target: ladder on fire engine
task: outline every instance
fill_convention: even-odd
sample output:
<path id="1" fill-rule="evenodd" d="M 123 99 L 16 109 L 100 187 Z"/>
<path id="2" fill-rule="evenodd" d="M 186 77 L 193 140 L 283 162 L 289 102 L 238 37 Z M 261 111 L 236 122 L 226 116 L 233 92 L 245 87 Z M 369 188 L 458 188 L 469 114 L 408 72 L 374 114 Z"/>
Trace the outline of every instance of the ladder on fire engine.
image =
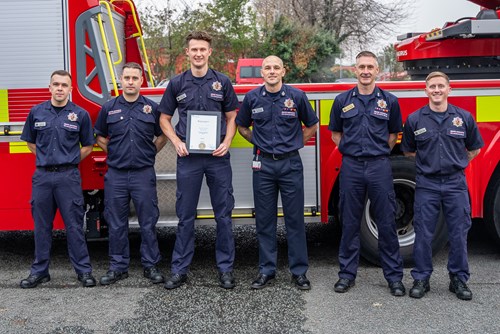
<path id="1" fill-rule="evenodd" d="M 121 63 L 123 58 L 121 49 L 119 45 L 118 38 L 115 26 L 111 7 L 108 1 L 103 0 L 99 3 L 106 7 L 111 27 L 114 40 L 117 47 L 118 59 L 114 61 L 112 60 L 111 55 L 106 37 L 102 16 L 101 14 L 97 14 L 99 26 L 107 61 L 114 92 L 117 97 L 118 95 L 118 87 L 116 78 L 118 77 L 115 68 L 115 66 Z M 150 82 L 151 87 L 154 87 L 154 81 L 152 77 L 150 66 L 145 47 L 144 39 L 138 21 L 136 12 L 133 5 L 130 0 L 119 0 L 120 1 L 128 3 L 131 9 L 134 22 L 138 31 L 136 34 L 132 35 L 132 37 L 139 37 L 143 54 L 145 63 L 147 67 L 148 78 Z M 110 0 L 111 4 L 117 0 Z"/>
<path id="2" fill-rule="evenodd" d="M 131 36 L 134 37 L 139 37 L 141 48 L 143 55 L 144 61 L 146 65 L 148 74 L 148 77 L 151 87 L 155 87 L 155 86 L 150 66 L 149 61 L 146 50 L 143 36 L 141 27 L 140 27 L 135 9 L 134 5 L 132 4 L 131 0 L 110 0 L 111 3 L 118 1 L 120 1 L 128 3 L 131 9 L 134 22 L 135 25 L 137 29 L 137 33 Z"/>
<path id="3" fill-rule="evenodd" d="M 147 69 L 152 86 L 154 85 L 146 52 L 143 38 L 134 5 L 130 0 L 101 0 L 99 6 L 90 9 L 77 18 L 75 30 L 76 43 L 76 63 L 78 75 L 76 77 L 79 89 L 83 96 L 92 101 L 101 105 L 113 97 L 119 95 L 118 76 L 125 61 L 124 57 L 125 43 L 126 38 L 138 38 L 143 55 L 143 62 Z M 121 29 L 126 23 L 126 17 L 116 9 L 119 8 L 118 2 L 128 4 L 137 32 L 131 36 L 125 36 L 125 31 Z"/>

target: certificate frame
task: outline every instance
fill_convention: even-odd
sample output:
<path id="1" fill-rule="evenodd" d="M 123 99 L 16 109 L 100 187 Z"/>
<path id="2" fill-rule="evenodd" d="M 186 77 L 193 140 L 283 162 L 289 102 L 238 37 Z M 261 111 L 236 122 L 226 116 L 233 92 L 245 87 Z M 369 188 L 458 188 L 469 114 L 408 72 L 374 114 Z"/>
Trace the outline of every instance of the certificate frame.
<path id="1" fill-rule="evenodd" d="M 187 110 L 187 117 L 186 140 L 186 146 L 189 153 L 195 153 L 210 154 L 220 146 L 221 132 L 221 111 L 203 111 Z"/>

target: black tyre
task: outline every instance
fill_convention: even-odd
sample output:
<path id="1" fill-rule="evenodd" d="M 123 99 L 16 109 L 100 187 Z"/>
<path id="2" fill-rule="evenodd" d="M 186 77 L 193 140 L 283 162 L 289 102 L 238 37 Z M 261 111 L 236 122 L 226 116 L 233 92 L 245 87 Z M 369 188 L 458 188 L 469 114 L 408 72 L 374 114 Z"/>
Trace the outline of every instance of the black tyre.
<path id="1" fill-rule="evenodd" d="M 405 266 L 410 267 L 414 265 L 413 256 L 413 247 L 415 239 L 415 234 L 413 226 L 413 210 L 415 191 L 415 164 L 412 159 L 400 156 L 396 156 L 391 158 L 394 186 L 396 198 L 396 227 L 400 246 L 400 250 Z M 370 212 L 370 202 L 367 198 L 361 225 L 360 233 L 361 247 L 361 255 L 370 262 L 379 265 L 378 238 L 377 226 L 373 220 L 373 216 Z M 445 246 L 447 242 L 447 230 L 443 215 L 441 214 L 436 228 L 432 246 L 433 254 L 435 254 Z"/>
<path id="2" fill-rule="evenodd" d="M 500 177 L 498 177 L 499 173 L 495 173 L 493 178 L 496 178 L 488 188 L 486 192 L 485 199 L 485 213 L 484 220 L 489 233 L 496 242 L 500 248 Z"/>

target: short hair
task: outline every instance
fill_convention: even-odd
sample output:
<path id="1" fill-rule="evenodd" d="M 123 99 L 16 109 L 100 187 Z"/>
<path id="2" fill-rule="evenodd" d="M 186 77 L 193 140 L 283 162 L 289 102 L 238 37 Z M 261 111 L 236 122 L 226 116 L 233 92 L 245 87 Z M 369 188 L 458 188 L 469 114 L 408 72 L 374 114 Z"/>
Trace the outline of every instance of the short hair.
<path id="1" fill-rule="evenodd" d="M 127 68 L 134 69 L 138 69 L 142 75 L 143 70 L 141 66 L 138 63 L 134 62 L 128 62 L 123 65 L 122 72 L 123 74 L 124 69 Z"/>
<path id="2" fill-rule="evenodd" d="M 426 78 L 425 80 L 426 84 L 430 79 L 437 77 L 441 77 L 445 79 L 448 84 L 450 83 L 450 79 L 449 78 L 445 73 L 438 71 L 433 71 L 435 72 L 431 72 Z"/>
<path id="3" fill-rule="evenodd" d="M 62 76 L 66 76 L 70 78 L 70 82 L 72 80 L 72 76 L 71 75 L 68 71 L 64 70 L 57 70 L 55 71 L 51 74 L 50 79 L 54 78 L 52 77 L 56 75 Z"/>
<path id="4" fill-rule="evenodd" d="M 377 57 L 373 52 L 369 51 L 362 51 L 358 53 L 356 57 L 356 60 L 361 57 L 369 57 L 374 58 L 378 63 L 378 59 Z"/>
<path id="5" fill-rule="evenodd" d="M 204 31 L 193 31 L 195 32 L 191 32 L 186 38 L 185 41 L 187 47 L 189 44 L 190 40 L 194 39 L 195 40 L 202 40 L 208 42 L 211 47 L 212 37 L 208 32 Z"/>

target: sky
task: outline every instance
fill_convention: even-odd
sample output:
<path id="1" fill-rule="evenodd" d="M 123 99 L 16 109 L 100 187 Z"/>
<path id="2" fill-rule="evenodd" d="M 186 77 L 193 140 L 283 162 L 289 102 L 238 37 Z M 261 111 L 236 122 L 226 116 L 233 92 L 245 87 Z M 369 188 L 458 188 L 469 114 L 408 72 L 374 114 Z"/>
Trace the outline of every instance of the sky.
<path id="1" fill-rule="evenodd" d="M 398 34 L 408 32 L 427 32 L 435 28 L 440 28 L 448 21 L 454 21 L 460 18 L 474 16 L 479 12 L 480 7 L 474 3 L 464 0 L 415 0 L 414 9 L 407 25 L 405 24 L 401 26 L 401 30 L 397 32 Z"/>

